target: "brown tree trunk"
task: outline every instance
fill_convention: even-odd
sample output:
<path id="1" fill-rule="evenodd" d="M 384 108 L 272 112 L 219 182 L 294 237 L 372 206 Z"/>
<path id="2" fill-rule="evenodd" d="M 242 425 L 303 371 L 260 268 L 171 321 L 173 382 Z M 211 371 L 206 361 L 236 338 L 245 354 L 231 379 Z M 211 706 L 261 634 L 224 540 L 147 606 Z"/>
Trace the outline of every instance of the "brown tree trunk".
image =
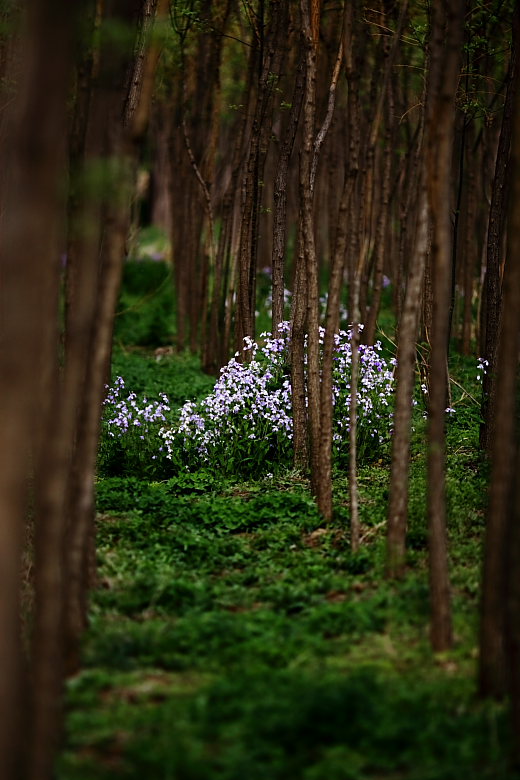
<path id="1" fill-rule="evenodd" d="M 164 101 L 160 101 L 155 103 L 151 120 L 151 130 L 153 150 L 153 165 L 151 173 L 151 224 L 160 228 L 167 234 L 171 224 L 171 213 L 170 194 L 171 186 L 169 164 L 169 145 L 168 140 L 171 133 L 171 118 Z"/>
<path id="2" fill-rule="evenodd" d="M 287 179 L 290 160 L 298 126 L 303 100 L 305 79 L 303 58 L 299 57 L 299 62 L 290 111 L 279 157 L 274 192 L 274 212 L 272 262 L 272 333 L 275 338 L 278 334 L 278 327 L 284 316 L 284 262 L 286 247 L 287 221 Z"/>
<path id="3" fill-rule="evenodd" d="M 424 135 L 430 130 L 425 124 L 427 108 L 431 96 L 428 91 L 431 81 L 429 74 L 423 96 L 424 107 L 417 130 L 416 144 L 410 152 L 408 179 L 408 191 L 401 215 L 405 226 L 411 221 L 410 205 L 416 203 L 417 217 L 411 243 L 413 250 L 408 269 L 406 288 L 398 325 L 395 408 L 390 477 L 390 493 L 388 511 L 387 544 L 387 574 L 391 579 L 403 576 L 406 558 L 406 538 L 408 515 L 409 466 L 410 452 L 412 405 L 417 355 L 416 345 L 418 333 L 425 268 L 429 249 L 429 230 L 430 224 L 427 191 L 427 175 L 424 151 L 425 147 Z M 401 237 L 401 249 L 405 244 L 405 238 Z"/>
<path id="4" fill-rule="evenodd" d="M 464 270 L 463 277 L 464 301 L 462 321 L 461 352 L 465 355 L 470 355 L 473 329 L 473 297 L 475 277 L 477 266 L 478 243 L 476 239 L 477 235 L 477 206 L 476 171 L 469 158 L 471 151 L 473 135 L 471 125 L 468 130 L 470 137 L 466 150 L 468 175 L 467 182 L 464 245 Z"/>
<path id="5" fill-rule="evenodd" d="M 69 581 L 66 614 L 68 664 L 71 669 L 77 664 L 78 641 L 86 621 L 86 596 L 89 577 L 88 566 L 88 552 L 93 534 L 94 504 L 93 474 L 95 469 L 104 388 L 109 372 L 113 324 L 130 219 L 131 201 L 135 178 L 138 146 L 145 132 L 150 112 L 151 94 L 160 48 L 147 37 L 144 62 L 138 68 L 138 75 L 132 68 L 132 83 L 140 95 L 130 111 L 124 111 L 127 88 L 126 74 L 132 61 L 132 52 L 127 50 L 115 51 L 102 43 L 100 57 L 102 69 L 92 108 L 91 135 L 87 143 L 86 166 L 100 155 L 106 159 L 114 157 L 117 161 L 112 167 L 112 191 L 103 193 L 100 212 L 102 224 L 97 283 L 97 290 L 89 289 L 95 296 L 94 322 L 90 333 L 82 402 L 77 423 L 79 431 L 70 496 L 71 503 L 75 510 L 74 522 L 69 523 L 67 542 L 67 561 Z M 139 18 L 127 8 L 115 5 L 107 10 L 111 18 L 135 26 Z M 157 14 L 164 19 L 167 9 L 167 0 L 157 0 Z M 83 248 L 90 253 L 98 248 L 87 245 Z M 86 255 L 82 261 L 87 264 L 90 258 Z M 89 275 L 89 285 L 93 285 L 94 279 Z M 141 83 L 136 86 L 137 77 Z"/>
<path id="6" fill-rule="evenodd" d="M 10 381 L 0 391 L 0 410 L 2 418 L 2 482 L 0 490 L 8 515 L 2 518 L 2 608 L 0 612 L 1 654 L 0 708 L 3 719 L 0 735 L 5 777 L 50 777 L 59 724 L 59 693 L 63 671 L 61 633 L 63 526 L 63 495 L 66 482 L 66 432 L 53 417 L 58 366 L 58 306 L 60 279 L 60 248 L 63 244 L 65 210 L 64 193 L 67 127 L 66 110 L 71 81 L 74 41 L 82 5 L 57 2 L 34 2 L 29 10 L 23 43 L 26 55 L 7 135 L 8 146 L 3 162 L 2 222 L 0 255 L 2 348 L 1 353 L 2 377 Z M 20 719 L 23 689 L 19 615 L 13 613 L 20 605 L 18 589 L 21 544 L 28 502 L 28 486 L 32 471 L 34 480 L 35 574 L 34 644 L 29 705 L 23 727 L 31 750 L 24 757 L 18 752 L 21 744 Z M 58 424 L 49 438 L 52 422 Z M 12 448 L 7 460 L 5 446 Z M 5 705 L 11 706 L 11 716 L 5 710 Z M 48 472 L 49 459 L 54 469 Z"/>
<path id="7" fill-rule="evenodd" d="M 492 672 L 491 666 L 494 661 L 500 663 L 500 654 L 487 658 L 488 641 L 493 651 L 497 643 L 489 640 L 488 632 L 496 630 L 497 626 L 490 625 L 484 626 L 490 616 L 489 591 L 494 591 L 501 584 L 497 577 L 493 582 L 493 574 L 498 575 L 498 571 L 487 565 L 487 557 L 493 555 L 488 546 L 501 545 L 500 526 L 496 515 L 500 508 L 501 483 L 504 477 L 504 470 L 509 474 L 510 462 L 506 460 L 514 430 L 510 420 L 516 418 L 519 410 L 516 402 L 518 387 L 518 358 L 520 346 L 520 101 L 516 94 L 515 102 L 512 152 L 512 187 L 508 229 L 509 241 L 504 283 L 504 302 L 503 329 L 499 356 L 496 435 L 487 528 L 484 564 L 483 598 L 488 608 L 482 618 L 480 661 L 482 670 L 486 667 L 489 677 L 481 675 L 481 690 L 487 679 L 500 681 L 499 667 Z M 507 555 L 505 568 L 506 576 L 505 622 L 508 687 L 511 700 L 511 726 L 513 750 L 512 761 L 514 768 L 520 769 L 520 450 L 517 431 L 515 431 L 516 473 L 510 474 L 514 505 L 507 513 L 507 531 L 505 537 L 505 546 Z M 516 407 L 515 417 L 511 418 L 510 413 Z M 515 26 L 519 24 L 518 13 L 514 21 Z M 495 479 L 498 484 L 495 498 Z"/>
<path id="8" fill-rule="evenodd" d="M 504 313 L 501 319 L 496 384 L 495 419 L 492 428 L 492 438 L 488 440 L 491 451 L 492 468 L 484 550 L 480 638 L 479 686 L 483 696 L 503 696 L 508 688 L 508 669 L 506 645 L 506 620 L 508 600 L 508 584 L 517 592 L 508 571 L 507 561 L 510 534 L 514 552 L 517 542 L 516 531 L 508 528 L 512 514 L 511 494 L 515 473 L 513 465 L 516 452 L 515 426 L 511 423 L 516 419 L 515 398 L 517 387 L 519 339 L 519 255 L 518 234 L 520 198 L 518 188 L 520 124 L 518 117 L 520 102 L 516 93 L 509 104 L 509 123 L 515 118 L 515 136 L 512 151 L 515 176 L 511 178 L 513 190 L 510 213 L 509 251 L 504 274 Z M 517 41 L 520 22 L 520 12 L 517 7 L 514 19 L 514 35 Z M 513 642 L 514 653 L 518 637 L 515 630 Z M 500 143 L 497 158 L 497 170 L 500 162 Z M 506 119 L 504 115 L 501 135 L 502 139 Z M 486 329 L 491 327 L 489 315 Z M 518 574 L 517 568 L 513 568 L 514 576 Z"/>
<path id="9" fill-rule="evenodd" d="M 311 28 L 311 5 L 309 0 L 301 0 L 302 29 L 304 41 L 306 69 L 306 82 L 304 103 L 302 147 L 300 157 L 300 204 L 307 293 L 307 386 L 311 483 L 313 494 L 317 495 L 320 472 L 319 449 L 320 425 L 320 356 L 319 333 L 319 293 L 318 264 L 315 245 L 313 210 L 313 189 L 311 177 L 312 169 L 316 90 L 316 62 L 317 54 L 315 42 L 316 38 Z"/>
<path id="10" fill-rule="evenodd" d="M 365 344 L 373 345 L 375 341 L 377 321 L 381 304 L 385 255 L 388 250 L 388 226 L 391 218 L 390 207 L 390 182 L 393 156 L 392 158 L 394 131 L 394 105 L 392 85 L 389 84 L 387 115 L 387 123 L 385 137 L 385 146 L 383 154 L 383 164 L 378 221 L 375 236 L 375 263 L 373 281 L 372 299 L 370 305 L 363 334 L 363 340 Z"/>
<path id="11" fill-rule="evenodd" d="M 291 342 L 290 351 L 293 430 L 294 465 L 300 469 L 307 469 L 309 462 L 307 397 L 305 373 L 305 344 L 307 309 L 307 288 L 305 258 L 302 220 L 300 215 L 298 239 L 298 249 L 296 261 L 291 320 Z"/>
<path id="12" fill-rule="evenodd" d="M 431 130 L 428 135 L 427 148 L 428 193 L 432 219 L 432 247 L 431 258 L 433 281 L 433 317 L 431 338 L 428 443 L 428 498 L 430 583 L 431 603 L 431 639 L 433 650 L 440 651 L 448 649 L 452 643 L 452 632 L 446 532 L 445 470 L 445 410 L 447 402 L 447 352 L 452 249 L 452 233 L 450 207 L 451 189 L 451 171 L 454 131 L 455 103 L 463 36 L 464 14 L 464 0 L 453 3 L 442 2 L 434 6 L 431 43 L 431 64 L 432 98 L 429 108 L 428 126 Z"/>
<path id="13" fill-rule="evenodd" d="M 512 763 L 517 772 L 520 768 L 520 454 L 517 441 L 516 454 L 516 472 L 513 485 L 516 486 L 516 495 L 514 495 L 514 503 L 509 512 L 509 517 L 507 541 L 507 559 L 505 568 L 507 572 L 506 618 L 507 639 L 506 643 L 509 681 L 508 690 L 511 700 Z M 520 235 L 520 220 L 517 212 L 510 222 L 510 228 L 517 231 L 516 236 Z M 520 310 L 520 297 L 517 278 L 515 295 L 516 301 L 514 311 L 517 315 Z M 515 263 L 519 265 L 520 247 L 516 245 L 510 248 L 516 255 Z M 517 333 L 520 324 L 516 316 Z M 515 197 L 519 200 L 520 192 Z"/>
<path id="14" fill-rule="evenodd" d="M 419 215 L 415 243 L 415 250 L 410 265 L 403 308 L 399 326 L 396 377 L 396 389 L 390 482 L 390 495 L 388 513 L 388 522 L 387 573 L 392 578 L 403 576 L 406 551 L 406 534 L 408 511 L 408 484 L 410 449 L 410 432 L 413 392 L 415 381 L 416 343 L 420 312 L 421 296 L 426 258 L 428 250 L 429 224 L 425 176 L 423 171 L 418 193 Z"/>
<path id="15" fill-rule="evenodd" d="M 0 583 L 2 591 L 0 602 L 0 751 L 2 758 L 2 775 L 8 780 L 21 778 L 25 757 L 25 737 L 30 726 L 30 710 L 24 707 L 24 696 L 28 691 L 21 641 L 20 598 L 20 574 L 22 547 L 29 504 L 28 484 L 33 474 L 39 483 L 38 467 L 46 428 L 49 392 L 56 364 L 52 359 L 56 348 L 56 317 L 49 317 L 57 300 L 59 281 L 59 248 L 65 210 L 61 190 L 63 185 L 66 131 L 66 101 L 70 84 L 73 37 L 77 11 L 65 2 L 34 2 L 17 43 L 24 52 L 23 66 L 12 72 L 18 91 L 5 115 L 1 153 L 0 298 L 0 417 L 2 433 L 0 440 Z M 46 760 L 42 780 L 49 774 Z M 25 615 L 27 628 L 31 615 Z"/>
<path id="16" fill-rule="evenodd" d="M 488 362 L 488 369 L 484 378 L 482 400 L 482 421 L 480 433 L 480 444 L 483 449 L 489 448 L 493 435 L 495 409 L 494 398 L 494 378 L 496 367 L 496 354 L 500 322 L 501 290 L 501 281 L 503 257 L 503 239 L 507 206 L 509 157 L 510 153 L 514 100 L 518 89 L 519 69 L 518 65 L 519 19 L 520 10 L 517 3 L 515 7 L 510 67 L 501 129 L 496 159 L 492 190 L 487 239 L 487 254 L 486 273 L 484 285 L 485 305 L 485 350 L 483 356 Z"/>
<path id="17" fill-rule="evenodd" d="M 231 136 L 235 138 L 229 165 L 229 181 L 222 197 L 220 212 L 221 226 L 215 261 L 215 271 L 213 291 L 210 301 L 209 324 L 209 336 L 203 369 L 209 373 L 217 374 L 219 369 L 228 361 L 233 314 L 233 299 L 235 288 L 236 265 L 235 260 L 237 253 L 238 229 L 237 225 L 238 183 L 244 151 L 244 141 L 248 124 L 249 110 L 244 110 L 235 122 Z M 248 63 L 247 75 L 241 104 L 248 107 L 251 99 L 256 59 L 256 51 L 252 46 Z"/>

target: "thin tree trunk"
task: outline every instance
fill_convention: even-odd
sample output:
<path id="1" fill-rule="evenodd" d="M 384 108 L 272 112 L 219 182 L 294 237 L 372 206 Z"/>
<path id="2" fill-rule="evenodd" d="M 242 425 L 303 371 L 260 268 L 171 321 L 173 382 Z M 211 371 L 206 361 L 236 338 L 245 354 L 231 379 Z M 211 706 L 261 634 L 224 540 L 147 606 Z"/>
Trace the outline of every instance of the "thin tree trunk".
<path id="1" fill-rule="evenodd" d="M 477 233 L 477 224 L 476 220 L 477 210 L 476 176 L 474 166 L 468 158 L 468 170 L 466 206 L 466 215 L 464 241 L 464 275 L 463 279 L 464 295 L 461 347 L 462 354 L 471 355 L 471 348 L 473 317 L 473 300 L 474 282 L 478 244 L 476 239 Z M 473 134 L 469 126 L 470 140 L 466 148 L 466 153 L 469 159 Z"/>
<path id="2" fill-rule="evenodd" d="M 316 62 L 317 54 L 311 24 L 311 9 L 309 0 L 301 0 L 302 29 L 304 38 L 306 69 L 306 84 L 304 105 L 302 151 L 300 157 L 300 202 L 307 288 L 307 385 L 311 483 L 313 494 L 317 495 L 320 478 L 319 442 L 320 432 L 320 360 L 318 263 L 315 244 L 313 212 L 313 191 L 311 175 L 312 169 L 316 90 Z"/>
<path id="3" fill-rule="evenodd" d="M 431 55 L 432 98 L 428 120 L 429 133 L 427 146 L 428 174 L 428 192 L 433 225 L 431 258 L 433 277 L 433 313 L 430 370 L 428 444 L 428 498 L 430 583 L 431 601 L 431 640 L 434 651 L 447 650 L 453 644 L 446 532 L 445 470 L 445 411 L 447 400 L 447 351 L 452 248 L 452 232 L 450 208 L 451 184 L 451 167 L 453 150 L 455 107 L 455 94 L 457 87 L 463 35 L 464 13 L 464 0 L 453 3 L 443 2 L 433 7 Z"/>
<path id="4" fill-rule="evenodd" d="M 385 254 L 388 250 L 388 226 L 391 218 L 390 209 L 390 181 L 393 157 L 392 158 L 394 130 L 394 105 L 392 85 L 389 83 L 389 89 L 387 113 L 387 124 L 385 138 L 385 146 L 383 156 L 383 167 L 380 197 L 380 207 L 375 239 L 375 262 L 372 298 L 363 335 L 363 342 L 370 345 L 374 344 L 378 317 L 381 303 Z"/>
<path id="5" fill-rule="evenodd" d="M 333 507 L 332 482 L 333 395 L 333 366 L 334 338 L 339 328 L 339 315 L 347 242 L 347 222 L 357 177 L 359 152 L 359 136 L 353 127 L 351 122 L 349 167 L 340 202 L 336 231 L 336 241 L 331 266 L 327 303 L 323 349 L 320 405 L 321 427 L 319 446 L 319 458 L 321 471 L 318 486 L 318 508 L 326 520 L 331 520 Z M 335 75 L 339 68 L 343 52 L 347 52 L 347 62 L 351 64 L 352 28 L 352 6 L 346 4 L 343 19 L 342 41 L 336 62 Z M 336 89 L 333 76 L 330 93 L 333 98 L 332 86 Z M 350 112 L 353 121 L 354 112 Z"/>
<path id="6" fill-rule="evenodd" d="M 417 141 L 409 160 L 409 187 L 403 216 L 406 223 L 410 221 L 410 204 L 415 201 L 418 215 L 413 236 L 413 253 L 409 264 L 405 294 L 398 326 L 395 406 L 390 477 L 390 493 L 388 511 L 387 542 L 387 574 L 391 579 L 403 576 L 406 557 L 406 538 L 408 515 L 409 467 L 411 431 L 412 403 L 415 380 L 416 346 L 421 309 L 421 296 L 429 247 L 429 216 L 424 148 L 425 144 L 424 137 L 429 128 L 424 126 L 428 109 L 424 107 L 417 131 Z M 431 98 L 425 85 L 423 103 L 426 107 Z"/>
<path id="7" fill-rule="evenodd" d="M 304 93 L 305 76 L 303 59 L 300 57 L 290 110 L 285 133 L 279 157 L 274 193 L 274 214 L 272 260 L 272 333 L 275 338 L 278 334 L 278 327 L 284 316 L 284 261 L 286 246 L 287 220 L 287 179 L 290 160 L 298 127 Z"/>
<path id="8" fill-rule="evenodd" d="M 402 313 L 399 326 L 396 377 L 396 388 L 390 481 L 390 495 L 388 512 L 387 561 L 387 572 L 389 577 L 394 578 L 403 576 L 406 552 L 406 534 L 408 511 L 408 496 L 410 445 L 410 433 L 413 391 L 415 382 L 416 344 L 421 305 L 421 295 L 429 238 L 429 223 L 425 181 L 423 172 L 418 194 L 419 212 L 414 254 L 411 260 Z"/>
<path id="9" fill-rule="evenodd" d="M 291 320 L 291 352 L 290 356 L 291 370 L 291 386 L 293 430 L 294 465 L 300 469 L 306 469 L 309 463 L 307 395 L 305 376 L 305 344 L 307 309 L 307 288 L 303 232 L 302 219 L 300 215 L 298 239 L 298 250 L 293 291 L 293 300 Z"/>

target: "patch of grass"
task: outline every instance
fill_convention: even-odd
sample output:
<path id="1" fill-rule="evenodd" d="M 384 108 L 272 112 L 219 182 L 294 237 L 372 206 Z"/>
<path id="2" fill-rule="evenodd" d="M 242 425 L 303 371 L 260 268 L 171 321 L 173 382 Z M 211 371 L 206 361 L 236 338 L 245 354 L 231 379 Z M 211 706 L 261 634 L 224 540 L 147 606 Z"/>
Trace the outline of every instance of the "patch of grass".
<path id="1" fill-rule="evenodd" d="M 412 682 L 369 662 L 340 675 L 327 669 L 245 671 L 239 676 L 225 674 L 213 682 L 193 674 L 146 671 L 138 678 L 135 673 L 118 674 L 115 678 L 77 679 L 70 692 L 85 704 L 72 717 L 74 751 L 62 757 L 61 777 L 94 778 L 155 778 L 173 780 L 250 780 L 355 780 L 398 777 L 413 780 L 451 780 L 457 778 L 513 780 L 504 759 L 507 736 L 503 707 L 476 704 L 464 679 L 438 672 L 429 679 L 417 675 Z M 96 711 L 92 706 L 92 685 L 97 689 L 94 697 L 103 706 Z"/>
<path id="2" fill-rule="evenodd" d="M 456 645 L 452 651 L 434 656 L 429 645 L 429 598 L 427 560 L 426 428 L 418 407 L 412 446 L 407 572 L 402 580 L 390 583 L 384 576 L 389 467 L 388 452 L 359 470 L 362 549 L 351 554 L 347 476 L 338 468 L 334 476 L 336 511 L 333 523 L 325 527 L 315 508 L 305 474 L 269 466 L 271 473 L 260 479 L 239 480 L 215 470 L 179 471 L 159 479 L 133 475 L 100 476 L 97 487 L 99 584 L 93 595 L 90 627 L 85 638 L 83 672 L 68 683 L 67 743 L 57 769 L 58 780 L 141 780 L 462 780 L 519 780 L 506 764 L 510 740 L 505 706 L 478 702 L 475 689 L 480 569 L 486 470 L 477 450 L 479 408 L 461 392 L 447 426 L 448 531 Z M 190 356 L 171 356 L 158 363 L 136 351 L 116 351 L 115 366 L 140 393 L 166 392 L 179 403 L 202 392 L 205 380 Z M 478 393 L 470 360 L 453 369 L 472 395 Z"/>
<path id="3" fill-rule="evenodd" d="M 116 347 L 113 354 L 112 369 L 112 379 L 123 375 L 127 389 L 140 395 L 147 394 L 150 398 L 159 397 L 159 393 L 166 393 L 173 408 L 179 407 L 187 400 L 198 400 L 212 391 L 215 379 L 202 373 L 199 358 L 187 352 L 167 354 L 159 359 L 153 354 L 143 349 L 132 349 L 121 347 Z"/>

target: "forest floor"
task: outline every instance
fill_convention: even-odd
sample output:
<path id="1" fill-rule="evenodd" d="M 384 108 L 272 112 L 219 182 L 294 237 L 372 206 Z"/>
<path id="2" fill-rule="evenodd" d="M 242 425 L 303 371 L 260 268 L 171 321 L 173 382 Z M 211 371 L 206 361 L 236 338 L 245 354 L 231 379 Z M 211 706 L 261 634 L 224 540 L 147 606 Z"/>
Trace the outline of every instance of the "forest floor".
<path id="1" fill-rule="evenodd" d="M 507 768 L 507 714 L 503 705 L 478 701 L 476 693 L 477 629 L 482 532 L 484 519 L 485 475 L 477 447 L 478 415 L 461 410 L 448 421 L 448 498 L 450 559 L 456 643 L 452 652 L 434 655 L 429 647 L 425 455 L 424 427 L 418 424 L 414 435 L 407 572 L 399 583 L 385 579 L 385 528 L 389 472 L 388 455 L 360 468 L 362 550 L 354 556 L 349 549 L 347 478 L 339 472 L 335 477 L 336 520 L 323 528 L 303 476 L 289 469 L 246 481 L 204 469 L 155 481 L 129 473 L 98 480 L 98 584 L 93 594 L 90 626 L 85 640 L 82 672 L 69 680 L 67 692 L 67 736 L 56 774 L 60 780 L 369 780 L 513 780 Z M 143 354 L 128 361 L 128 372 L 138 376 L 140 359 L 152 392 L 159 386 L 180 399 L 188 388 L 202 396 L 211 384 L 189 360 L 172 356 L 158 363 Z"/>
<path id="2" fill-rule="evenodd" d="M 411 462 L 407 569 L 402 581 L 390 582 L 385 577 L 386 520 L 389 477 L 389 445 L 359 467 L 362 548 L 355 556 L 350 551 L 347 477 L 344 471 L 335 470 L 335 522 L 324 528 L 310 494 L 308 482 L 301 474 L 273 463 L 249 477 L 209 468 L 154 474 L 152 450 L 139 437 L 122 453 L 106 435 L 102 441 L 97 492 L 98 583 L 92 595 L 90 626 L 84 641 L 82 671 L 68 681 L 66 740 L 57 768 L 57 780 L 436 780 L 520 780 L 507 767 L 510 739 L 505 705 L 478 700 L 476 685 L 479 593 L 487 477 L 485 463 L 478 447 L 479 415 L 476 361 L 454 355 L 450 361 L 454 410 L 447 420 L 447 506 L 455 645 L 449 653 L 435 654 L 430 649 L 426 513 L 426 425 L 420 403 L 415 412 Z M 163 263 L 127 263 L 117 322 L 112 378 L 123 375 L 127 389 L 153 400 L 166 392 L 173 408 L 211 393 L 214 381 L 200 371 L 196 356 L 174 354 L 170 348 L 155 354 L 149 345 L 171 344 L 173 299 L 170 272 Z M 269 329 L 267 308 L 270 280 L 260 291 L 258 331 Z M 384 332 L 393 333 L 390 297 L 380 313 Z M 389 358 L 393 354 L 392 339 L 384 339 Z"/>

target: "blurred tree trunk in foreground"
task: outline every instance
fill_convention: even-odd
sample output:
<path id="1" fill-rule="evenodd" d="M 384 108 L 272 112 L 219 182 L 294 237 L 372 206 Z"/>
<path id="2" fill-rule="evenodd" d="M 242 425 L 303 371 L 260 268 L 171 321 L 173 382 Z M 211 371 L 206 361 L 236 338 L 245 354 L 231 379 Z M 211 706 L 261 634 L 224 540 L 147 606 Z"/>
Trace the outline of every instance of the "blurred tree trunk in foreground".
<path id="1" fill-rule="evenodd" d="M 520 766 L 520 455 L 518 428 L 518 379 L 520 336 L 520 100 L 516 95 L 513 113 L 511 199 L 509 212 L 508 243 L 503 285 L 502 313 L 497 358 L 495 422 L 491 442 L 491 462 L 492 466 L 484 550 L 479 668 L 480 694 L 486 696 L 501 697 L 509 693 L 511 701 L 513 762 L 517 771 Z M 520 22 L 517 14 L 515 23 Z"/>
<path id="2" fill-rule="evenodd" d="M 488 367 L 484 377 L 482 401 L 482 415 L 483 419 L 480 432 L 480 441 L 482 449 L 488 449 L 493 436 L 494 421 L 496 409 L 494 397 L 495 392 L 494 384 L 501 315 L 504 233 L 506 225 L 510 154 L 514 103 L 518 89 L 519 71 L 518 56 L 519 36 L 519 9 L 517 3 L 513 24 L 512 46 L 504 109 L 497 152 L 492 188 L 487 236 L 486 269 L 483 294 L 485 299 L 485 330 L 484 351 L 481 356 L 488 361 Z"/>
<path id="3" fill-rule="evenodd" d="M 44 587 L 39 558 L 42 536 L 54 532 L 54 508 L 43 502 L 43 494 L 55 487 L 42 484 L 41 466 L 45 463 L 46 447 L 55 447 L 48 434 L 60 439 L 60 430 L 49 431 L 54 409 L 58 340 L 57 312 L 60 280 L 60 248 L 63 244 L 65 207 L 64 192 L 66 148 L 66 103 L 70 86 L 72 54 L 80 4 L 73 6 L 66 1 L 40 2 L 30 3 L 23 38 L 24 61 L 11 75 L 17 94 L 7 120 L 1 153 L 2 173 L 0 244 L 0 320 L 2 348 L 0 352 L 0 415 L 2 434 L 0 442 L 0 528 L 0 584 L 2 595 L 0 611 L 0 752 L 5 780 L 22 776 L 22 764 L 29 754 L 38 765 L 42 778 L 50 776 L 49 756 L 42 756 L 34 739 L 34 722 L 24 697 L 30 692 L 20 639 L 20 576 L 22 547 L 29 508 L 33 503 L 37 574 L 35 588 Z M 58 571 L 48 575 L 59 579 L 62 569 L 62 540 L 53 539 Z M 44 685 L 54 685 L 55 668 L 61 670 L 59 655 L 48 669 Z M 35 620 L 41 620 L 44 606 L 36 593 Z M 30 726 L 28 751 L 22 740 Z M 48 714 L 55 725 L 57 718 L 55 712 Z M 61 488 L 62 471 L 56 473 Z M 58 698 L 52 705 L 59 707 Z M 28 778 L 33 772 L 27 767 Z"/>
<path id="4" fill-rule="evenodd" d="M 78 28 L 83 14 L 93 14 L 92 4 L 36 0 L 27 4 L 26 30 L 18 45 L 25 55 L 16 78 L 16 92 L 1 149 L 2 171 L 0 246 L 0 369 L 1 468 L 0 483 L 0 583 L 2 590 L 0 613 L 0 750 L 4 780 L 46 780 L 51 777 L 54 754 L 61 735 L 61 696 L 65 671 L 77 662 L 80 631 L 85 624 L 87 547 L 94 528 L 93 482 L 104 386 L 109 368 L 113 318 L 130 214 L 132 183 L 139 142 L 146 126 L 158 49 L 149 42 L 157 3 L 150 0 L 130 6 L 125 0 L 105 2 L 88 122 L 85 126 L 84 163 L 80 143 L 75 144 L 74 157 L 83 177 L 72 210 L 74 236 L 69 242 L 68 292 L 64 334 L 61 311 L 62 255 L 66 243 L 67 119 L 75 45 L 91 46 L 91 42 L 79 39 Z M 21 650 L 20 572 L 22 556 L 34 558 L 34 595 L 32 615 L 24 615 L 24 631 L 31 632 L 27 662 Z M 27 523 L 33 531 L 34 550 L 22 549 Z M 161 13 L 167 11 L 167 2 L 159 1 Z"/>
<path id="5" fill-rule="evenodd" d="M 513 168 L 511 202 L 509 219 L 508 250 L 504 272 L 502 312 L 500 319 L 500 335 L 496 360 L 496 396 L 494 402 L 494 423 L 491 429 L 490 449 L 492 468 L 484 550 L 480 640 L 479 684 L 481 695 L 502 697 L 512 685 L 515 693 L 515 710 L 518 729 L 520 685 L 518 669 L 520 648 L 518 630 L 520 619 L 518 608 L 519 553 L 517 492 L 516 487 L 518 456 L 517 408 L 520 298 L 520 101 L 516 94 L 510 109 L 510 120 L 514 122 L 512 153 Z M 519 33 L 520 14 L 517 9 L 515 17 L 515 36 Z M 508 651 L 512 653 L 515 663 L 508 663 Z M 515 614 L 516 625 L 508 613 L 512 610 Z"/>

